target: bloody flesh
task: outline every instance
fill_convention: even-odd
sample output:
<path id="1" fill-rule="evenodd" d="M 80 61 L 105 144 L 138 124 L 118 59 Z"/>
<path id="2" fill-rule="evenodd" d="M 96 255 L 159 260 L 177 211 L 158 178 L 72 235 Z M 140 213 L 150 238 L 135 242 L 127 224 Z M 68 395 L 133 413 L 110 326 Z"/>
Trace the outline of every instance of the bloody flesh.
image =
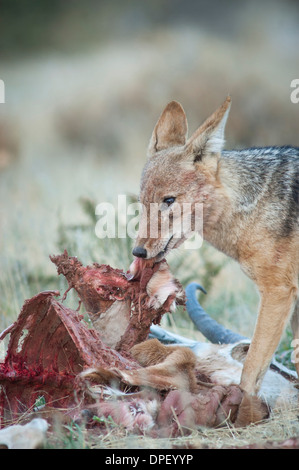
<path id="1" fill-rule="evenodd" d="M 130 347 L 147 338 L 151 323 L 157 323 L 168 308 L 167 302 L 157 310 L 147 306 L 148 296 L 146 292 L 147 281 L 157 272 L 160 264 L 147 266 L 134 276 L 106 265 L 96 265 L 84 267 L 75 257 L 69 257 L 66 251 L 61 255 L 50 258 L 56 264 L 58 272 L 66 277 L 70 288 L 74 288 L 92 320 L 96 320 L 117 303 L 117 316 L 109 318 L 110 323 L 116 322 L 116 326 L 120 331 L 121 317 L 127 318 L 115 349 L 106 345 L 100 331 L 95 328 L 90 328 L 79 313 L 67 307 L 55 298 L 60 294 L 56 291 L 42 292 L 25 302 L 16 322 L 0 335 L 0 341 L 10 334 L 9 344 L 4 362 L 0 363 L 0 417 L 10 419 L 33 407 L 38 397 L 42 394 L 48 403 L 58 407 L 71 407 L 80 401 L 81 389 L 82 384 L 77 381 L 78 374 L 88 367 L 101 367 L 108 370 L 115 368 L 122 370 L 134 369 L 139 366 L 129 353 Z"/>

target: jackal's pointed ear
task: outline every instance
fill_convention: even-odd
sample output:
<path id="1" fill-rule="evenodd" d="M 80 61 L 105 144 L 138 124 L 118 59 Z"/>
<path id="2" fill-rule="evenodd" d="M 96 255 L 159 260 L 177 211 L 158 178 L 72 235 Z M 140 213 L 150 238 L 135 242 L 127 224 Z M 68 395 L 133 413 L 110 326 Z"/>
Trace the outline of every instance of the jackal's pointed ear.
<path id="1" fill-rule="evenodd" d="M 194 161 L 201 161 L 206 155 L 213 154 L 219 154 L 222 150 L 224 146 L 225 140 L 224 132 L 227 119 L 229 114 L 231 103 L 231 98 L 228 96 L 224 103 L 208 118 L 190 138 L 186 144 L 191 147 L 192 153 L 194 156 Z"/>
<path id="2" fill-rule="evenodd" d="M 153 131 L 148 150 L 148 156 L 150 157 L 159 151 L 171 147 L 185 145 L 187 136 L 188 128 L 186 116 L 182 107 L 177 101 L 171 101 L 166 107 L 162 113 Z"/>

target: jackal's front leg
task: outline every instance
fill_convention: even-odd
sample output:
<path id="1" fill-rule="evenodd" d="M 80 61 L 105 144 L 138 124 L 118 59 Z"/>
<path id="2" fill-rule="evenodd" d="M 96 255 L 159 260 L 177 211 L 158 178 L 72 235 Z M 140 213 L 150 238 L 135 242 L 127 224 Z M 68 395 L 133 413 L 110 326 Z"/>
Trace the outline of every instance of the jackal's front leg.
<path id="1" fill-rule="evenodd" d="M 294 309 L 298 291 L 296 281 L 288 287 L 284 286 L 279 286 L 268 288 L 260 288 L 261 292 L 261 301 L 260 308 L 253 336 L 244 366 L 240 384 L 243 389 L 250 394 L 256 394 L 261 384 L 264 375 L 268 367 L 272 357 L 278 345 L 288 320 Z"/>

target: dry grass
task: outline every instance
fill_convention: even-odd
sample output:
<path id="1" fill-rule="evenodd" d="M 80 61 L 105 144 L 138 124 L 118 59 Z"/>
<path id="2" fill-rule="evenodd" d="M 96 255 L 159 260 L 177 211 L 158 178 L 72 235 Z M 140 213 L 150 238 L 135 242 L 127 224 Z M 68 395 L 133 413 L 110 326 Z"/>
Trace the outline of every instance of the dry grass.
<path id="1" fill-rule="evenodd" d="M 128 433 L 124 428 L 108 423 L 103 434 L 102 428 L 85 429 L 85 427 L 74 424 L 64 425 L 57 423 L 48 433 L 47 447 L 52 448 L 70 447 L 70 448 L 109 449 L 217 449 L 244 448 L 251 445 L 257 445 L 261 447 L 270 442 L 277 445 L 288 439 L 299 435 L 299 408 L 294 409 L 279 409 L 272 413 L 271 418 L 266 421 L 248 426 L 244 428 L 235 428 L 227 422 L 217 429 L 201 427 L 187 435 L 173 438 L 152 438 L 147 435 L 136 435 Z"/>
<path id="2" fill-rule="evenodd" d="M 238 146 L 298 144 L 298 107 L 290 102 L 290 82 L 298 73 L 298 31 L 293 9 L 277 2 L 271 10 L 254 1 L 254 6 L 247 6 L 240 15 L 233 33 L 227 34 L 216 33 L 207 27 L 183 24 L 153 27 L 119 41 L 102 42 L 80 52 L 66 55 L 56 53 L 44 54 L 21 60 L 3 62 L 1 72 L 7 88 L 7 103 L 0 108 L 0 222 L 1 228 L 0 251 L 0 329 L 4 328 L 16 318 L 25 299 L 44 289 L 57 288 L 64 290 L 63 280 L 57 280 L 55 268 L 47 256 L 61 250 L 66 242 L 71 255 L 76 255 L 84 262 L 108 262 L 117 267 L 127 268 L 129 257 L 122 246 L 96 238 L 90 217 L 79 203 L 80 198 L 88 198 L 96 203 L 108 201 L 116 204 L 118 194 L 138 194 L 140 173 L 144 163 L 147 144 L 154 124 L 165 104 L 172 99 L 180 101 L 187 112 L 191 132 L 220 104 L 228 93 L 232 94 L 233 106 L 227 129 L 227 147 Z M 187 282 L 188 278 L 201 282 L 208 288 L 208 295 L 203 301 L 206 309 L 227 326 L 247 336 L 252 335 L 258 298 L 254 285 L 241 273 L 237 265 L 205 245 L 198 253 L 174 253 L 169 260 L 176 277 Z M 107 438 L 90 437 L 90 446 L 160 448 L 170 446 L 185 447 L 227 447 L 270 439 L 282 439 L 298 433 L 296 410 L 276 413 L 269 422 L 239 430 L 226 426 L 218 430 L 202 429 L 188 437 L 171 440 L 154 440 L 147 437 L 129 436 L 113 428 Z M 165 319 L 166 326 L 181 334 L 201 339 L 182 311 Z M 275 27 L 282 17 L 285 27 Z M 76 303 L 70 294 L 68 301 Z"/>

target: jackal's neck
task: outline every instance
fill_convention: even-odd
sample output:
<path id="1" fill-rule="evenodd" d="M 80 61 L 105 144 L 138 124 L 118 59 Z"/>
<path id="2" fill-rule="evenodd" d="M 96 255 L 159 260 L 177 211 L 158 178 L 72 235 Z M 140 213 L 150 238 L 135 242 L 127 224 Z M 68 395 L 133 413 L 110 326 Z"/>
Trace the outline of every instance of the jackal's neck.
<path id="1" fill-rule="evenodd" d="M 221 157 L 219 163 L 217 179 L 218 185 L 214 189 L 213 194 L 209 201 L 209 205 L 204 206 L 203 213 L 203 233 L 204 239 L 221 251 L 237 260 L 238 258 L 238 244 L 252 212 L 258 203 L 263 190 L 263 176 L 256 174 L 248 164 L 244 163 L 244 156 L 240 153 L 225 151 Z"/>
<path id="2" fill-rule="evenodd" d="M 288 146 L 280 147 L 261 147 L 236 150 L 223 151 L 219 163 L 219 175 L 221 183 L 226 189 L 229 196 L 234 203 L 236 211 L 252 211 L 266 197 L 270 200 L 281 199 L 283 195 L 285 202 L 289 199 L 297 199 L 298 187 L 298 183 L 294 184 L 298 180 L 299 164 L 299 148 Z"/>
<path id="3" fill-rule="evenodd" d="M 242 241 L 252 233 L 253 228 L 259 228 L 275 237 L 286 237 L 299 231 L 299 184 L 299 148 L 285 146 L 283 147 L 269 147 L 227 151 L 222 152 L 219 162 L 217 177 L 218 186 L 214 188 L 213 206 L 210 212 L 215 218 L 204 217 L 204 237 L 219 249 L 237 259 Z M 217 221 L 214 214 L 218 215 Z"/>
<path id="4" fill-rule="evenodd" d="M 229 199 L 231 204 L 231 210 L 238 213 L 247 213 L 253 210 L 257 205 L 270 185 L 272 172 L 274 161 L 277 165 L 278 160 L 276 154 L 272 155 L 267 151 L 267 148 L 256 148 L 252 149 L 248 149 L 227 151 L 223 151 L 219 164 L 219 180 Z"/>

